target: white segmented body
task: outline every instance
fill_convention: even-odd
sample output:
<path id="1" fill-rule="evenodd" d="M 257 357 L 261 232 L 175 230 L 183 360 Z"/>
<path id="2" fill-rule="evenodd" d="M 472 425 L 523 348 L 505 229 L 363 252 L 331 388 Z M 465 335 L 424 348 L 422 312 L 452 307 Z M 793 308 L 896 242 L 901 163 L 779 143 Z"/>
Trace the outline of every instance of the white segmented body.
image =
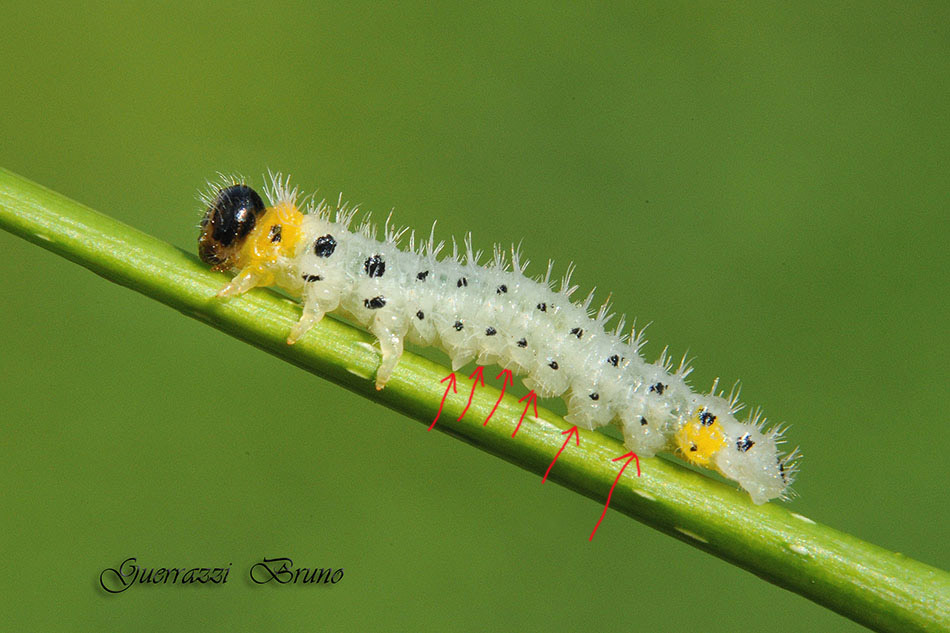
<path id="1" fill-rule="evenodd" d="M 383 358 L 376 377 L 378 389 L 386 384 L 402 353 L 404 340 L 420 346 L 435 346 L 448 353 L 455 371 L 473 359 L 477 364 L 496 364 L 524 377 L 524 384 L 544 398 L 562 396 L 568 405 L 567 421 L 589 430 L 615 422 L 622 430 L 626 446 L 644 457 L 678 449 L 688 460 L 715 469 L 747 490 L 756 504 L 785 496 L 794 474 L 796 454 L 780 456 L 781 431 L 764 429 L 758 415 L 741 423 L 734 414 L 741 408 L 733 397 L 712 391 L 707 394 L 694 393 L 685 380 L 691 369 L 683 362 L 674 372 L 665 352 L 657 363 L 647 363 L 640 354 L 642 339 L 621 334 L 623 320 L 613 332 L 604 329 L 611 316 L 605 304 L 593 317 L 589 310 L 592 294 L 583 302 L 571 303 L 570 269 L 556 292 L 550 285 L 551 266 L 542 280 L 527 279 L 518 251 L 512 249 L 510 262 L 497 247 L 491 262 L 482 267 L 467 238 L 462 254 L 439 259 L 443 246 L 431 237 L 418 247 L 413 234 L 408 251 L 397 247 L 402 232 L 386 227 L 383 241 L 375 240 L 374 230 L 366 221 L 354 231 L 349 228 L 354 211 L 321 203 L 304 215 L 295 256 L 281 260 L 276 276 L 283 287 L 303 295 L 303 316 L 289 337 L 295 341 L 327 313 L 336 312 L 362 325 L 378 338 Z M 268 193 L 271 205 L 295 205 L 295 192 L 277 177 Z"/>

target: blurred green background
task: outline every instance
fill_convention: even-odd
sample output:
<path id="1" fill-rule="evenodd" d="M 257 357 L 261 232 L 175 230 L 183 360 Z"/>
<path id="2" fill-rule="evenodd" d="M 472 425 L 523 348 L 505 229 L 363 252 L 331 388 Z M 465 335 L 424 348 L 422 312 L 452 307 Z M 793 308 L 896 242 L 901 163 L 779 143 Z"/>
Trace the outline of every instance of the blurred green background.
<path id="1" fill-rule="evenodd" d="M 289 173 L 304 190 L 344 198 L 423 230 L 436 218 L 442 238 L 472 230 L 478 245 L 523 240 L 536 275 L 548 257 L 577 262 L 581 287 L 613 291 L 615 308 L 651 325 L 647 355 L 653 359 L 664 346 L 697 356 L 696 385 L 742 377 L 744 399 L 792 426 L 788 437 L 806 453 L 793 510 L 939 567 L 950 568 L 947 531 L 948 185 L 950 181 L 950 4 L 906 3 L 652 3 L 444 6 L 421 3 L 42 3 L 5 2 L 0 9 L 0 165 L 193 252 L 200 212 L 194 193 L 218 171 L 245 173 L 257 185 L 268 168 Z M 593 543 L 586 541 L 601 506 L 388 411 L 7 234 L 0 234 L 0 432 L 3 630 L 186 630 L 200 626 L 225 630 L 403 630 L 566 629 L 854 631 L 860 626 L 618 514 L 609 514 Z M 147 566 L 233 566 L 228 585 L 135 587 L 116 597 L 98 588 L 98 573 L 130 556 Z M 344 567 L 345 579 L 334 587 L 251 587 L 246 571 L 264 556 L 290 556 L 299 566 Z"/>

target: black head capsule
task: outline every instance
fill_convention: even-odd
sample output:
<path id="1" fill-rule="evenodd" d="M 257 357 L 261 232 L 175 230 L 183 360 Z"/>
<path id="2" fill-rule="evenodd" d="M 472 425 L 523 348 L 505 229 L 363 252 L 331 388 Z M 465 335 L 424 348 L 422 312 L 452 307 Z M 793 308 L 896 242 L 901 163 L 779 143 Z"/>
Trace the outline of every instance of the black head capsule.
<path id="1" fill-rule="evenodd" d="M 257 220 L 266 210 L 263 200 L 253 189 L 243 184 L 237 184 L 224 188 L 218 192 L 201 222 L 201 233 L 199 239 L 198 251 L 200 259 L 220 271 L 231 267 L 233 257 L 242 246 L 246 237 L 254 228 Z"/>

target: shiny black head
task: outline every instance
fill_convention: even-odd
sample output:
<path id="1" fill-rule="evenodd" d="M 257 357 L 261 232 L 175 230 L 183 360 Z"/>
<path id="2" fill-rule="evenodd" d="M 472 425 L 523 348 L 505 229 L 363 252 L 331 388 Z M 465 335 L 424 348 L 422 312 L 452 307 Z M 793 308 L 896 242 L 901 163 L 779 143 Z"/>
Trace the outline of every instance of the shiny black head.
<path id="1" fill-rule="evenodd" d="M 265 206 L 260 196 L 251 188 L 243 184 L 235 184 L 219 191 L 210 205 L 201 223 L 201 234 L 199 238 L 199 255 L 202 260 L 217 269 L 222 270 L 230 268 L 232 256 L 241 248 L 246 237 L 255 227 L 258 217 L 265 212 Z"/>

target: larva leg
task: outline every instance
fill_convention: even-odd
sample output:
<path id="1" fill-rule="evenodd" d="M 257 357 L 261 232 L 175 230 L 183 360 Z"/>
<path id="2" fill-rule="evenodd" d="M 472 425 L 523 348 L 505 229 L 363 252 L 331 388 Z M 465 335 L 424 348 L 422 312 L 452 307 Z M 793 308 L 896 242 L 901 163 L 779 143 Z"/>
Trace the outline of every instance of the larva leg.
<path id="1" fill-rule="evenodd" d="M 475 358 L 475 354 L 469 353 L 465 354 L 458 353 L 451 357 L 452 368 L 453 372 L 458 371 L 462 367 L 471 361 Z"/>
<path id="2" fill-rule="evenodd" d="M 322 319 L 325 313 L 314 303 L 309 303 L 304 308 L 300 319 L 294 325 L 287 339 L 287 344 L 294 344 L 315 325 Z"/>
<path id="3" fill-rule="evenodd" d="M 322 319 L 326 313 L 335 310 L 339 305 L 340 300 L 339 281 L 336 275 L 306 273 L 302 276 L 307 283 L 303 296 L 303 311 L 301 317 L 293 327 L 287 339 L 287 344 L 293 344 L 297 341 Z"/>
<path id="4" fill-rule="evenodd" d="M 382 355 L 382 361 L 377 372 L 376 389 L 381 391 L 392 374 L 403 352 L 404 346 L 404 338 L 408 329 L 408 323 L 400 316 L 394 313 L 380 313 L 374 319 L 369 329 L 378 339 Z"/>
<path id="5" fill-rule="evenodd" d="M 257 267 L 246 267 L 216 294 L 220 297 L 228 297 L 240 295 L 248 291 L 257 286 L 262 286 L 269 285 L 273 282 L 272 275 L 261 272 Z"/>

